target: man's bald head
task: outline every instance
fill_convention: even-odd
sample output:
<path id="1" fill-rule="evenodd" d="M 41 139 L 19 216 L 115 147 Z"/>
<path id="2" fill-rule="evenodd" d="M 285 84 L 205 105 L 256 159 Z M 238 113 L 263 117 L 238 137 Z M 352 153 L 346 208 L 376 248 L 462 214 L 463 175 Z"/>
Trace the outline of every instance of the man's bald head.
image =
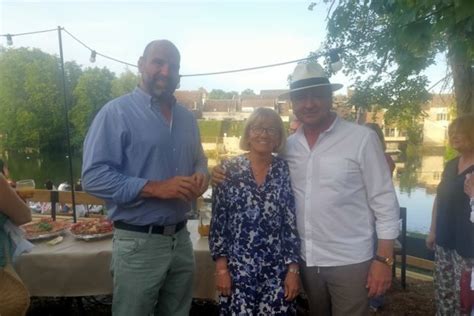
<path id="1" fill-rule="evenodd" d="M 161 40 L 155 40 L 147 44 L 145 48 L 143 53 L 142 58 L 147 59 L 150 53 L 150 52 L 159 47 L 164 47 L 169 49 L 175 52 L 175 53 L 178 57 L 180 60 L 180 53 L 176 46 L 170 41 L 165 39 Z"/>

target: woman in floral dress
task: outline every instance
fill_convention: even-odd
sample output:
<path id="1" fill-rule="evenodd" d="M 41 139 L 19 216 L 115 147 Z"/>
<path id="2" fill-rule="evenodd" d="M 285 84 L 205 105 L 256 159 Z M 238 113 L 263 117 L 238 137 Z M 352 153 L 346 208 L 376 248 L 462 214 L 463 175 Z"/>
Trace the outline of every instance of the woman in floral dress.
<path id="1" fill-rule="evenodd" d="M 283 150 L 286 138 L 281 118 L 274 110 L 259 108 L 248 118 L 240 145 L 247 153 L 224 162 L 222 166 L 228 178 L 215 188 L 210 237 L 209 241 L 211 253 L 216 263 L 216 286 L 220 294 L 219 302 L 221 315 L 292 315 L 294 311 L 294 298 L 298 295 L 300 287 L 299 264 L 300 242 L 296 227 L 295 208 L 288 167 L 285 161 L 272 154 Z"/>

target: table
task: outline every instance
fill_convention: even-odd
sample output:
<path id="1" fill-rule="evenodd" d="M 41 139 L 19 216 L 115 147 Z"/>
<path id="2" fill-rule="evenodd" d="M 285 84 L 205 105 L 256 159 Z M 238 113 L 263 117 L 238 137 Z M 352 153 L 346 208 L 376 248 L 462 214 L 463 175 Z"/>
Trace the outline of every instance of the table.
<path id="1" fill-rule="evenodd" d="M 35 242 L 35 248 L 29 253 L 21 255 L 15 264 L 16 271 L 19 275 L 29 290 L 31 296 L 45 296 L 66 297 L 100 295 L 112 294 L 113 290 L 112 279 L 109 268 L 112 252 L 112 238 L 94 241 L 87 241 L 77 240 L 68 233 L 65 233 L 63 242 L 54 246 L 49 246 L 44 242 Z M 193 245 L 196 265 L 193 286 L 193 297 L 200 299 L 216 299 L 215 282 L 214 274 L 215 266 L 209 252 L 208 243 L 208 238 L 200 237 L 197 231 L 198 220 L 190 220 L 187 225 L 190 232 Z"/>

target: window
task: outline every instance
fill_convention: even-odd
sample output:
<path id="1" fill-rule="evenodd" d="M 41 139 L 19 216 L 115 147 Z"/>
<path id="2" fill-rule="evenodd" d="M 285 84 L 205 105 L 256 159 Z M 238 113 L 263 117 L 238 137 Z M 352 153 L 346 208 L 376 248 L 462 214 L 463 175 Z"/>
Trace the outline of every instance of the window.
<path id="1" fill-rule="evenodd" d="M 445 113 L 437 113 L 436 120 L 439 121 L 443 121 L 448 120 L 448 115 Z"/>

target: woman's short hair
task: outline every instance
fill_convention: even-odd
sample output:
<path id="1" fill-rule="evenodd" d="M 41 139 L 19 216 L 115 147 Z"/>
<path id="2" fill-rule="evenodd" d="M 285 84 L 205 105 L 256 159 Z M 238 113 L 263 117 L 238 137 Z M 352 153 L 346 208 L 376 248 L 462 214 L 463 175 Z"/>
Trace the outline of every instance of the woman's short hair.
<path id="1" fill-rule="evenodd" d="M 270 120 L 278 132 L 277 134 L 279 138 L 277 146 L 272 151 L 276 153 L 280 153 L 284 150 L 286 143 L 286 134 L 284 126 L 281 118 L 277 112 L 271 109 L 267 108 L 256 108 L 247 120 L 244 129 L 243 134 L 240 140 L 240 149 L 248 151 L 250 150 L 249 143 L 249 139 L 250 129 L 261 121 L 264 120 Z"/>
<path id="2" fill-rule="evenodd" d="M 468 140 L 470 144 L 471 149 L 474 149 L 474 115 L 472 114 L 469 114 L 458 117 L 451 122 L 448 128 L 448 133 L 450 137 L 454 132 L 459 133 L 465 136 Z"/>

